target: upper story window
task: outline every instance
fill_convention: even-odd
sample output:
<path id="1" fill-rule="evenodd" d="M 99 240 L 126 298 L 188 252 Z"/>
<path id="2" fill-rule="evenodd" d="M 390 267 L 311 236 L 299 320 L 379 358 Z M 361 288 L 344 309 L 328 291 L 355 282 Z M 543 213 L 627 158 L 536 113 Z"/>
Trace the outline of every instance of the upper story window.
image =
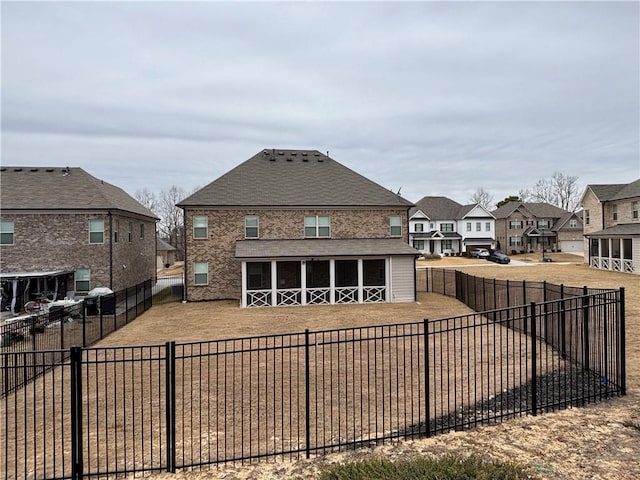
<path id="1" fill-rule="evenodd" d="M 144 224 L 140 224 L 140 238 L 143 239 L 144 239 L 145 230 L 145 226 Z"/>
<path id="2" fill-rule="evenodd" d="M 617 221 L 618 219 L 617 204 L 616 206 L 615 204 L 611 206 L 611 209 L 612 221 Z"/>
<path id="3" fill-rule="evenodd" d="M 128 242 L 130 243 L 132 242 L 133 230 L 133 222 L 129 222 L 128 238 Z"/>
<path id="4" fill-rule="evenodd" d="M 430 231 L 434 231 L 435 227 L 435 225 L 432 221 L 429 225 L 430 225 Z"/>
<path id="5" fill-rule="evenodd" d="M 509 229 L 522 229 L 522 221 L 520 220 L 513 220 L 509 221 Z"/>
<path id="6" fill-rule="evenodd" d="M 198 239 L 204 239 L 208 238 L 208 218 L 205 216 L 194 216 L 193 225 L 193 238 Z"/>
<path id="7" fill-rule="evenodd" d="M 571 219 L 570 222 L 570 228 L 576 228 L 578 227 L 578 223 L 577 219 Z"/>
<path id="8" fill-rule="evenodd" d="M 424 230 L 424 224 L 422 223 L 416 223 L 414 227 L 415 228 L 415 232 L 423 232 Z"/>
<path id="9" fill-rule="evenodd" d="M 587 209 L 585 209 L 584 212 L 584 220 L 586 225 L 589 225 L 590 223 L 590 211 Z"/>
<path id="10" fill-rule="evenodd" d="M 472 230 L 472 226 L 471 222 L 466 222 L 466 230 L 467 232 L 471 232 Z"/>
<path id="11" fill-rule="evenodd" d="M 208 285 L 208 263 L 204 262 L 195 262 L 194 265 L 194 285 Z"/>
<path id="12" fill-rule="evenodd" d="M 452 223 L 442 223 L 440 226 L 440 230 L 443 232 L 453 232 L 454 230 L 454 224 Z"/>
<path id="13" fill-rule="evenodd" d="M 486 232 L 490 232 L 491 230 L 491 222 L 485 222 L 485 230 Z"/>
<path id="14" fill-rule="evenodd" d="M 4 221 L 4 220 L 0 222 L 0 245 L 14 245 L 14 221 Z"/>
<path id="15" fill-rule="evenodd" d="M 259 221 L 258 216 L 245 216 L 245 238 L 259 238 Z"/>
<path id="16" fill-rule="evenodd" d="M 481 222 L 476 222 L 476 232 L 481 232 Z"/>
<path id="17" fill-rule="evenodd" d="M 545 220 L 539 220 L 538 223 L 538 228 L 542 228 L 544 229 L 549 228 L 550 224 L 549 225 L 549 221 Z"/>
<path id="18" fill-rule="evenodd" d="M 104 243 L 104 220 L 89 220 L 89 243 L 94 244 L 100 244 Z"/>
<path id="19" fill-rule="evenodd" d="M 114 243 L 118 243 L 119 238 L 120 222 L 119 220 L 115 220 L 114 225 L 114 231 L 113 233 Z"/>
<path id="20" fill-rule="evenodd" d="M 310 238 L 330 238 L 330 216 L 306 216 L 304 221 L 304 225 L 305 237 Z"/>
<path id="21" fill-rule="evenodd" d="M 632 212 L 632 217 L 633 219 L 637 219 L 639 218 L 638 209 L 638 202 L 632 202 L 631 208 Z"/>
<path id="22" fill-rule="evenodd" d="M 75 291 L 86 292 L 90 291 L 90 269 L 79 269 L 75 271 L 74 275 Z"/>
<path id="23" fill-rule="evenodd" d="M 402 234 L 402 220 L 400 216 L 390 216 L 389 219 L 390 231 L 390 235 L 393 236 L 401 236 Z"/>

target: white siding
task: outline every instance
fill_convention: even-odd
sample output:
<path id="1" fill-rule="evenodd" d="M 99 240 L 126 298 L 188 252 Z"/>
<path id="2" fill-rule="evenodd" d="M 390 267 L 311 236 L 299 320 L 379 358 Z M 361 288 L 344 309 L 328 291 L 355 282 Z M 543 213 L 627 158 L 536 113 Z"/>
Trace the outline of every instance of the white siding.
<path id="1" fill-rule="evenodd" d="M 634 273 L 640 275 L 640 238 L 634 237 L 632 240 L 632 244 L 633 252 L 632 257 L 634 268 Z"/>
<path id="2" fill-rule="evenodd" d="M 415 259 L 411 256 L 395 256 L 390 258 L 391 278 L 391 302 L 397 303 L 406 302 L 413 302 L 415 299 Z"/>

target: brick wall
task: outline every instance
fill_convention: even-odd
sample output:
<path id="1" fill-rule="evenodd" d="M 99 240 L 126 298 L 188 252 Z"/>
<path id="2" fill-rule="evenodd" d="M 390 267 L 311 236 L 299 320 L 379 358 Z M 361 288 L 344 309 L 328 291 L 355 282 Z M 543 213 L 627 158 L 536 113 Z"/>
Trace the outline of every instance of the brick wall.
<path id="1" fill-rule="evenodd" d="M 23 214 L 2 212 L 2 220 L 14 220 L 14 245 L 2 245 L 0 254 L 0 270 L 5 273 L 63 270 L 74 271 L 81 268 L 91 269 L 91 287 L 104 286 L 117 290 L 134 285 L 155 276 L 155 223 L 146 219 L 132 219 L 134 228 L 137 233 L 130 244 L 126 236 L 113 246 L 113 268 L 113 284 L 110 283 L 111 270 L 110 261 L 110 244 L 111 234 L 109 216 L 106 212 L 68 213 L 37 213 Z M 104 242 L 100 244 L 89 244 L 89 222 L 92 218 L 105 221 Z M 121 225 L 128 229 L 129 217 L 113 215 L 121 220 Z M 140 239 L 140 223 L 145 223 L 145 237 Z M 67 288 L 74 291 L 72 278 Z M 125 270 L 121 265 L 128 265 Z"/>
<path id="2" fill-rule="evenodd" d="M 187 259 L 185 263 L 188 300 L 193 301 L 223 299 L 239 299 L 241 295 L 241 262 L 235 259 L 235 241 L 245 239 L 245 215 L 255 215 L 259 217 L 259 239 L 304 239 L 304 217 L 311 215 L 330 215 L 331 229 L 331 237 L 335 239 L 362 238 L 390 238 L 389 216 L 400 215 L 403 223 L 403 240 L 408 243 L 407 209 L 355 209 L 335 210 L 311 209 L 299 210 L 295 209 L 265 210 L 241 209 L 236 210 L 188 209 L 185 222 Z M 193 266 L 194 262 L 208 262 L 209 282 L 207 286 L 194 286 Z M 208 216 L 208 239 L 193 239 L 193 216 Z"/>

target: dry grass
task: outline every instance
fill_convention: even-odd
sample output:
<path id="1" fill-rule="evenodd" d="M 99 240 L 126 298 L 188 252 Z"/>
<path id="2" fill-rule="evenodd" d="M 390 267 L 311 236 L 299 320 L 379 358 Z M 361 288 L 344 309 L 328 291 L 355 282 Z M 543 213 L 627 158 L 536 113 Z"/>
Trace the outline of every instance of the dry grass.
<path id="1" fill-rule="evenodd" d="M 553 263 L 541 263 L 537 255 L 514 256 L 513 260 L 525 262 L 522 266 L 499 266 L 477 259 L 453 258 L 424 262 L 424 266 L 449 267 L 487 278 L 541 281 L 567 285 L 626 289 L 627 361 L 627 396 L 590 407 L 513 420 L 500 425 L 480 428 L 474 431 L 453 433 L 422 440 L 381 446 L 372 450 L 337 454 L 307 461 L 221 467 L 214 475 L 218 478 L 232 479 L 313 478 L 325 465 L 369 455 L 382 455 L 388 458 L 406 458 L 414 456 L 440 456 L 450 453 L 466 455 L 476 454 L 497 460 L 513 461 L 531 468 L 540 479 L 640 479 L 640 431 L 627 425 L 640 424 L 640 276 L 594 270 L 584 265 L 581 258 L 565 254 L 551 254 Z M 419 296 L 420 304 L 392 305 L 293 307 L 241 310 L 233 302 L 175 305 L 151 310 L 135 322 L 106 339 L 103 344 L 114 344 L 164 341 L 168 339 L 222 338 L 270 333 L 411 321 L 427 318 L 433 319 L 468 312 L 467 308 L 448 298 L 424 294 Z M 191 480 L 210 477 L 211 473 L 181 472 L 177 477 Z M 167 479 L 176 479 L 172 474 Z"/>

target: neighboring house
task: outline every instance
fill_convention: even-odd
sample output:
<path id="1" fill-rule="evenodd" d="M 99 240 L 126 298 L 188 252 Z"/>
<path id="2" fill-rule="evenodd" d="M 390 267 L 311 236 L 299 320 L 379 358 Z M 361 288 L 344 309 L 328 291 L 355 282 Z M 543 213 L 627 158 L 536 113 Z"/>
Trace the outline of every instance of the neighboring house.
<path id="1" fill-rule="evenodd" d="M 413 205 L 408 201 L 351 170 L 320 152 L 312 150 L 268 150 L 262 151 L 179 203 L 185 214 L 185 298 L 189 301 L 225 299 L 239 299 L 241 306 L 263 306 L 379 302 L 409 302 L 415 300 L 415 260 L 418 252 L 408 245 L 408 211 Z"/>
<path id="2" fill-rule="evenodd" d="M 496 232 L 497 248 L 509 254 L 530 252 L 559 251 L 578 254 L 582 254 L 582 219 L 580 214 L 567 211 L 547 203 L 535 203 L 511 201 L 492 212 L 496 219 Z"/>
<path id="3" fill-rule="evenodd" d="M 158 236 L 156 240 L 157 258 L 157 269 L 167 268 L 172 265 L 176 262 L 176 248 L 163 239 Z"/>
<path id="4" fill-rule="evenodd" d="M 495 248 L 495 220 L 492 214 L 479 204 L 462 205 L 446 197 L 427 197 L 422 198 L 410 211 L 409 230 L 410 244 L 422 253 L 430 254 L 453 255 L 467 252 L 474 248 Z"/>
<path id="5" fill-rule="evenodd" d="M 640 274 L 640 221 L 639 217 L 640 201 L 640 179 L 628 184 L 587 185 L 581 200 L 583 208 L 585 244 L 585 260 L 591 267 Z"/>
<path id="6" fill-rule="evenodd" d="M 11 307 L 14 312 L 19 310 L 23 304 L 44 292 L 53 292 L 58 299 L 86 293 L 95 287 L 107 287 L 116 291 L 132 286 L 154 277 L 156 272 L 155 215 L 120 188 L 93 177 L 81 168 L 39 167 L 4 167 L 0 168 L 1 195 L 0 214 L 0 276 L 4 298 L 11 297 Z"/>

